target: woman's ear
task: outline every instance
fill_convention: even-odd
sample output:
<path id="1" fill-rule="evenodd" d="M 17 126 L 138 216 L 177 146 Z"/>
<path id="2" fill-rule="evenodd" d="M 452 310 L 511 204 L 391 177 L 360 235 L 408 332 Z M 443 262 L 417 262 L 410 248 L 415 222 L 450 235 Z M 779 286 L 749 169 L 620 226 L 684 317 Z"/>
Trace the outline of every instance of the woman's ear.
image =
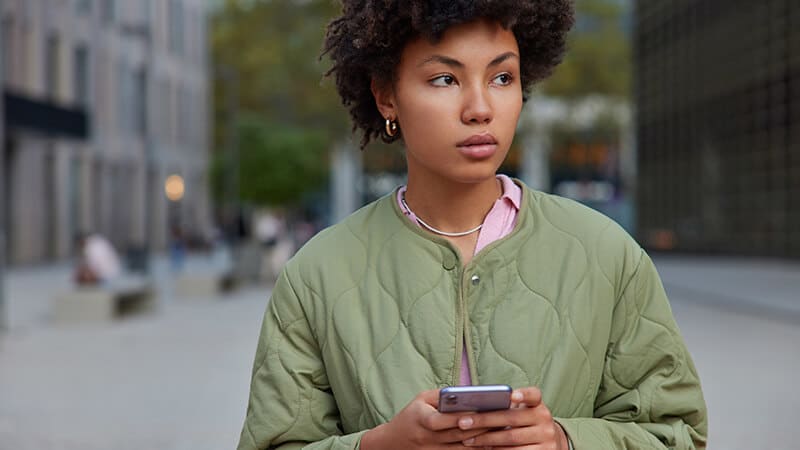
<path id="1" fill-rule="evenodd" d="M 376 105 L 380 113 L 384 118 L 388 118 L 394 120 L 397 118 L 396 104 L 395 102 L 393 90 L 389 83 L 380 83 L 373 78 L 371 82 L 371 90 L 375 99 Z"/>

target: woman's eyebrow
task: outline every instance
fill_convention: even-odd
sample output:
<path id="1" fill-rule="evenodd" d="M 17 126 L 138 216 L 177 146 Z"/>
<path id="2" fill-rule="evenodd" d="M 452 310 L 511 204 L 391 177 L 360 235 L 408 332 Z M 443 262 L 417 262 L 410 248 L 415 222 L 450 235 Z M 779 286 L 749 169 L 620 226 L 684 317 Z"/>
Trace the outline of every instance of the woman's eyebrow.
<path id="1" fill-rule="evenodd" d="M 418 68 L 427 64 L 436 62 L 444 64 L 451 67 L 459 68 L 463 68 L 464 64 L 457 60 L 453 58 L 441 55 L 435 54 L 425 59 L 418 64 Z"/>
<path id="2" fill-rule="evenodd" d="M 492 67 L 498 65 L 507 60 L 511 58 L 515 58 L 519 59 L 518 55 L 516 53 L 512 52 L 507 52 L 500 55 L 495 58 L 489 63 L 487 67 Z"/>
<path id="3" fill-rule="evenodd" d="M 458 60 L 444 55 L 435 54 L 426 58 L 417 65 L 420 67 L 432 63 L 439 63 L 456 68 L 465 68 L 464 64 Z M 517 54 L 513 52 L 506 52 L 494 58 L 486 67 L 492 67 L 501 64 L 502 62 L 511 58 L 519 58 Z"/>

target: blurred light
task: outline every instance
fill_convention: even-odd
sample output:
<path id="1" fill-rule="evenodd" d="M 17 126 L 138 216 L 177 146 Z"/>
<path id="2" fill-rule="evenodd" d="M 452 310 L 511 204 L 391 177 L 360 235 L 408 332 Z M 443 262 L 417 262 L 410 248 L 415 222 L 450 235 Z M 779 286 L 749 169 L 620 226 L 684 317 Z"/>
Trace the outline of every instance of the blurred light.
<path id="1" fill-rule="evenodd" d="M 166 179 L 165 186 L 165 192 L 168 199 L 172 201 L 179 201 L 183 198 L 185 190 L 185 186 L 183 178 L 179 175 L 171 175 Z"/>
<path id="2" fill-rule="evenodd" d="M 663 251 L 674 250 L 677 246 L 678 240 L 674 231 L 667 229 L 657 229 L 649 231 L 648 235 L 648 243 L 653 249 Z"/>

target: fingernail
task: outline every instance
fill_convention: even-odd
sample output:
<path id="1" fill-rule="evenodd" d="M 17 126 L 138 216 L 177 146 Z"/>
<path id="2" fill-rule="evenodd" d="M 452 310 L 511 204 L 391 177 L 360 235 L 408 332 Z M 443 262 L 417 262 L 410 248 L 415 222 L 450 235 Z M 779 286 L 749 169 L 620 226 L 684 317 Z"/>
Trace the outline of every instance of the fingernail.
<path id="1" fill-rule="evenodd" d="M 471 438 L 464 441 L 462 442 L 466 445 L 470 445 L 473 444 L 475 440 L 474 438 Z"/>
<path id="2" fill-rule="evenodd" d="M 472 418 L 470 417 L 466 417 L 459 419 L 459 427 L 463 429 L 466 429 L 472 426 L 473 422 L 474 423 Z"/>
<path id="3" fill-rule="evenodd" d="M 511 397 L 513 401 L 518 401 L 518 402 L 523 400 L 523 396 L 522 393 L 518 392 L 514 392 L 513 394 L 512 392 L 512 397 Z"/>

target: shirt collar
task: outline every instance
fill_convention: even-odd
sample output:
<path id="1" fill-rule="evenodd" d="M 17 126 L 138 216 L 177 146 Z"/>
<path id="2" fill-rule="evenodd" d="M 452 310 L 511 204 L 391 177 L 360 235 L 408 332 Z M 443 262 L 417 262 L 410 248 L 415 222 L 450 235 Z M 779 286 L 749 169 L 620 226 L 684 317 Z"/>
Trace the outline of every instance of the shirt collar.
<path id="1" fill-rule="evenodd" d="M 500 198 L 511 203 L 512 206 L 519 211 L 521 202 L 522 192 L 521 188 L 509 177 L 503 174 L 499 174 L 497 177 L 501 182 L 503 193 Z"/>

